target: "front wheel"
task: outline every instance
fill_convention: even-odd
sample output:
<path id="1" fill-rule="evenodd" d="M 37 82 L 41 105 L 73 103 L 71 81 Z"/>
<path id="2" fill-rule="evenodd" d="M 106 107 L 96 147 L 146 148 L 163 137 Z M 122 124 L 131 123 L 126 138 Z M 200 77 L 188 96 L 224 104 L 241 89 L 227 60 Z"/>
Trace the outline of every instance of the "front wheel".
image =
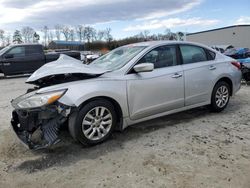
<path id="1" fill-rule="evenodd" d="M 72 136 L 83 144 L 92 145 L 98 144 L 104 141 L 109 138 L 115 126 L 116 122 L 116 115 L 114 107 L 109 101 L 103 99 L 99 99 L 90 102 L 83 107 L 76 118 L 76 121 L 74 125 L 72 125 L 71 129 L 70 127 Z"/>
<path id="2" fill-rule="evenodd" d="M 211 99 L 211 103 L 210 107 L 212 111 L 216 112 L 220 112 L 225 109 L 228 104 L 230 97 L 230 88 L 229 84 L 223 81 L 221 81 L 216 84 L 213 90 Z"/>

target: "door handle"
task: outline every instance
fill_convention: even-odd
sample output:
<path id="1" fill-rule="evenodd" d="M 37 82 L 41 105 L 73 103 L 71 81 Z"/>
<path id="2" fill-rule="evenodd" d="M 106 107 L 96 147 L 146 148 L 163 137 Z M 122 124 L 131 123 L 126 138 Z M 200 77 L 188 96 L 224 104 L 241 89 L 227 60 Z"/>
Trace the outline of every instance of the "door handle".
<path id="1" fill-rule="evenodd" d="M 216 68 L 216 66 L 213 66 L 213 65 L 209 67 L 209 70 L 215 70 Z"/>
<path id="2" fill-rule="evenodd" d="M 177 78 L 182 77 L 182 74 L 176 73 L 173 75 L 172 74 L 172 78 Z"/>
<path id="3" fill-rule="evenodd" d="M 12 64 L 10 63 L 4 63 L 1 65 L 6 66 L 10 66 Z"/>

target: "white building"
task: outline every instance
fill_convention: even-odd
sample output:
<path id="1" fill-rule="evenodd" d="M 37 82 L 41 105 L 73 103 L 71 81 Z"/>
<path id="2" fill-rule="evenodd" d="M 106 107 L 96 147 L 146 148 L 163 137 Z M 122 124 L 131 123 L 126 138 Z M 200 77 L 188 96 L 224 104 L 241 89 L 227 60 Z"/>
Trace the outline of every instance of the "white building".
<path id="1" fill-rule="evenodd" d="M 188 42 L 189 41 L 196 42 L 208 45 L 208 46 L 225 45 L 231 45 L 235 47 L 243 47 L 250 48 L 250 25 L 236 25 L 232 26 L 226 27 L 210 30 L 193 33 L 187 34 L 186 38 Z"/>

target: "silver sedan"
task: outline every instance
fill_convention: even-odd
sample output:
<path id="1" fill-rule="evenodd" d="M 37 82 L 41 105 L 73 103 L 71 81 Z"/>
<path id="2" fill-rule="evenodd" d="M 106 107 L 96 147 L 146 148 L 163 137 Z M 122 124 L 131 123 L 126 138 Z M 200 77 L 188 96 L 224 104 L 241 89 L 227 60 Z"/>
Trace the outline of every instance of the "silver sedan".
<path id="1" fill-rule="evenodd" d="M 240 64 L 234 60 L 204 45 L 187 42 L 153 41 L 122 46 L 99 58 L 88 65 L 84 65 L 79 61 L 64 55 L 54 62 L 49 63 L 40 68 L 28 79 L 27 83 L 37 85 L 25 94 L 13 100 L 12 105 L 14 109 L 11 123 L 14 130 L 19 138 L 33 150 L 50 146 L 58 142 L 60 138 L 59 133 L 63 125 L 67 126 L 72 137 L 83 144 L 94 145 L 102 142 L 108 138 L 114 130 L 123 130 L 128 126 L 136 123 L 197 107 L 208 105 L 214 112 L 221 112 L 227 105 L 231 96 L 235 94 L 240 88 L 241 78 Z M 35 135 L 39 135 L 40 139 L 34 139 Z"/>

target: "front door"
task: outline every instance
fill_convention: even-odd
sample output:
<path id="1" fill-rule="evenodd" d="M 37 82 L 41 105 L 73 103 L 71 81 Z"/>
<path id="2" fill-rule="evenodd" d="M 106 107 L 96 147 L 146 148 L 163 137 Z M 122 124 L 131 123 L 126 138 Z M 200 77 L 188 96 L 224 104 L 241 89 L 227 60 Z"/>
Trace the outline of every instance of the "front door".
<path id="1" fill-rule="evenodd" d="M 3 56 L 2 62 L 3 72 L 7 75 L 23 73 L 31 73 L 33 72 L 42 66 L 45 62 L 45 57 L 42 48 L 42 46 L 38 45 L 24 45 L 22 46 L 18 46 L 14 47 L 8 51 Z"/>
<path id="2" fill-rule="evenodd" d="M 147 117 L 153 115 L 180 108 L 184 106 L 184 84 L 182 67 L 179 64 L 177 60 L 176 50 L 176 46 L 164 46 L 158 47 L 154 49 L 145 55 L 138 63 L 153 63 L 155 68 L 152 72 L 144 72 L 140 73 L 130 72 L 127 76 L 127 82 L 128 102 L 130 117 L 133 120 L 135 120 Z"/>
<path id="3" fill-rule="evenodd" d="M 2 64 L 2 71 L 7 75 L 9 75 L 19 73 L 23 71 L 25 69 L 26 65 L 25 51 L 25 47 L 23 46 L 18 46 L 11 49 L 3 55 Z"/>

